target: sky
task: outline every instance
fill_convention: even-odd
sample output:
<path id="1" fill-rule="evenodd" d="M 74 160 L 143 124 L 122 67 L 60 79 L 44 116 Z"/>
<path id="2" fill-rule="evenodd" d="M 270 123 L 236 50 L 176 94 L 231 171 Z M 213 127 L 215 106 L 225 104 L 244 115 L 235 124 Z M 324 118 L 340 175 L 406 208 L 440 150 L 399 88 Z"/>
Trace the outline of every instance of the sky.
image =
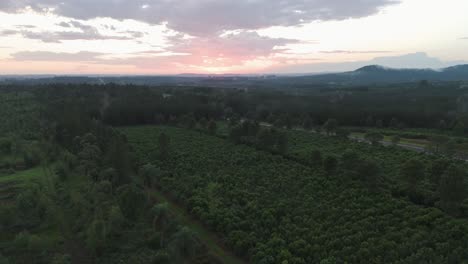
<path id="1" fill-rule="evenodd" d="M 378 64 L 389 67 L 402 68 L 440 68 L 468 62 L 468 0 L 188 0 L 0 0 L 0 75 L 19 74 L 125 74 L 146 75 L 192 73 L 214 74 L 235 73 L 305 73 L 343 71 L 352 70 L 368 64 Z"/>

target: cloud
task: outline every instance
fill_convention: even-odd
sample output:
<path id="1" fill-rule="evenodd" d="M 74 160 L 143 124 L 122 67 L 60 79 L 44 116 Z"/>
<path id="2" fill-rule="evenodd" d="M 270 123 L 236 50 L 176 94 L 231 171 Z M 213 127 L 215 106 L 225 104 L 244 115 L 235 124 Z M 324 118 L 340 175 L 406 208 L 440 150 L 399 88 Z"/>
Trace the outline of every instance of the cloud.
<path id="1" fill-rule="evenodd" d="M 264 36 L 260 36 L 258 33 L 249 31 L 241 31 L 243 32 L 229 34 L 219 37 L 212 37 L 185 39 L 180 39 L 180 36 L 172 38 L 173 46 L 167 49 L 176 53 L 190 54 L 198 57 L 202 60 L 209 58 L 213 60 L 223 61 L 228 61 L 231 63 L 240 63 L 241 61 L 250 60 L 259 57 L 267 57 L 273 54 L 279 53 L 286 50 L 283 46 L 293 43 L 297 43 L 299 41 L 293 39 L 277 38 L 272 38 Z"/>
<path id="2" fill-rule="evenodd" d="M 242 32 L 227 34 L 220 37 L 200 38 L 187 38 L 181 35 L 177 35 L 170 38 L 171 46 L 152 50 L 145 50 L 133 53 L 116 55 L 91 52 L 67 53 L 57 53 L 44 51 L 26 52 L 19 52 L 11 55 L 13 61 L 41 61 L 86 62 L 95 64 L 110 65 L 124 65 L 146 70 L 151 69 L 162 71 L 169 69 L 179 69 L 181 73 L 187 69 L 218 69 L 223 68 L 230 69 L 243 66 L 253 61 L 269 63 L 275 60 L 274 56 L 287 50 L 285 45 L 298 42 L 297 40 L 281 38 L 273 38 L 262 36 L 255 32 L 247 31 Z"/>
<path id="3" fill-rule="evenodd" d="M 24 51 L 22 52 L 18 52 L 10 55 L 16 61 L 45 61 L 49 62 L 53 61 L 58 62 L 92 62 L 101 60 L 100 56 L 107 55 L 103 53 L 89 52 L 84 51 L 76 53 L 60 53 L 41 51 Z"/>
<path id="4" fill-rule="evenodd" d="M 132 36 L 134 39 L 135 37 L 135 39 L 144 37 L 145 33 L 143 32 L 129 30 L 129 31 L 118 32 L 122 34 L 127 34 Z"/>
<path id="5" fill-rule="evenodd" d="M 32 29 L 37 27 L 33 25 L 32 25 L 18 25 L 15 27 L 19 28 Z"/>
<path id="6" fill-rule="evenodd" d="M 42 41 L 48 43 L 59 43 L 65 40 L 130 40 L 133 38 L 122 36 L 110 36 L 102 35 L 96 31 L 88 32 L 61 31 L 57 32 L 41 32 L 25 31 L 21 31 L 20 34 L 24 37 L 30 39 L 34 39 Z"/>
<path id="7" fill-rule="evenodd" d="M 1 31 L 0 32 L 0 36 L 9 36 L 18 34 L 18 31 L 16 30 L 3 30 Z"/>
<path id="8" fill-rule="evenodd" d="M 319 20 L 340 20 L 364 17 L 377 13 L 382 8 L 386 6 L 399 3 L 401 0 L 356 0 L 352 1 L 344 0 L 293 0 L 283 1 L 261 0 L 177 0 L 136 0 L 132 1 L 112 0 L 66 0 L 1 0 L 0 10 L 11 12 L 18 11 L 26 7 L 39 11 L 46 10 L 67 17 L 86 20 L 101 17 L 108 17 L 121 20 L 126 19 L 132 19 L 153 24 L 167 23 L 168 27 L 177 31 L 187 33 L 193 36 L 214 35 L 226 30 L 235 30 L 239 29 L 252 30 L 274 26 L 293 26 Z"/>
<path id="9" fill-rule="evenodd" d="M 129 32 L 123 32 L 127 36 L 120 36 L 102 35 L 97 28 L 83 23 L 78 21 L 73 20 L 68 22 L 62 22 L 56 25 L 68 29 L 67 31 L 47 31 L 17 30 L 8 30 L 0 31 L 0 36 L 20 35 L 25 38 L 37 40 L 48 43 L 59 43 L 65 40 L 133 40 L 142 36 L 133 31 Z"/>
<path id="10" fill-rule="evenodd" d="M 238 31 L 234 33 L 226 33 L 221 36 L 201 37 L 188 37 L 182 34 L 168 37 L 169 45 L 127 54 L 106 54 L 94 52 L 62 53 L 57 53 L 49 51 L 25 51 L 11 54 L 11 61 L 70 62 L 92 65 L 103 65 L 129 67 L 146 71 L 159 72 L 180 72 L 193 71 L 197 72 L 206 71 L 245 71 L 253 67 L 260 68 L 274 64 L 281 54 L 288 51 L 288 44 L 300 43 L 296 39 L 263 37 L 254 31 Z M 86 26 L 74 23 L 68 22 L 63 26 L 78 27 L 86 31 Z M 42 40 L 48 40 L 48 36 L 42 33 L 37 33 Z M 54 32 L 50 41 L 58 38 Z M 32 39 L 37 36 L 27 36 Z"/>
<path id="11" fill-rule="evenodd" d="M 368 54 L 385 53 L 391 53 L 391 51 L 378 51 L 371 50 L 365 51 L 347 50 L 333 50 L 329 51 L 320 51 L 320 53 L 327 54 Z"/>

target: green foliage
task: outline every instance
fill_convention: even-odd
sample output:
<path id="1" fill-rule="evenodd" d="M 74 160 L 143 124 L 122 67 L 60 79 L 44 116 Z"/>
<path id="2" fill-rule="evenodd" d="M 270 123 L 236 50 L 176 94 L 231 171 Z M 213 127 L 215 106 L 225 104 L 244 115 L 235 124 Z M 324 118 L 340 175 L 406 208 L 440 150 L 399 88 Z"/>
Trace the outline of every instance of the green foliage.
<path id="1" fill-rule="evenodd" d="M 418 159 L 411 159 L 404 163 L 400 169 L 400 173 L 402 177 L 407 183 L 411 191 L 415 191 L 418 186 L 418 182 L 419 184 L 425 177 L 425 167 L 423 163 Z"/>
<path id="2" fill-rule="evenodd" d="M 371 190 L 376 190 L 377 186 L 380 176 L 381 171 L 378 165 L 375 161 L 369 159 L 365 159 L 360 161 L 357 170 L 357 172 L 360 177 L 367 185 Z"/>
<path id="3" fill-rule="evenodd" d="M 338 128 L 338 121 L 335 119 L 328 119 L 323 126 L 323 128 L 328 135 L 335 133 Z"/>
<path id="4" fill-rule="evenodd" d="M 217 129 L 217 124 L 214 120 L 210 120 L 210 122 L 208 124 L 208 130 L 211 135 L 215 135 L 218 128 Z"/>
<path id="5" fill-rule="evenodd" d="M 72 263 L 71 256 L 67 254 L 56 254 L 53 258 L 51 264 L 70 264 Z"/>
<path id="6" fill-rule="evenodd" d="M 323 161 L 323 166 L 325 171 L 329 174 L 333 174 L 336 170 L 338 165 L 338 161 L 336 157 L 332 156 L 326 156 Z"/>
<path id="7" fill-rule="evenodd" d="M 153 226 L 155 230 L 159 232 L 160 240 L 160 247 L 162 248 L 164 245 L 166 237 L 165 234 L 166 233 L 169 226 L 171 220 L 170 218 L 168 205 L 166 204 L 159 204 L 152 207 L 151 211 L 151 215 L 153 218 Z"/>
<path id="8" fill-rule="evenodd" d="M 29 241 L 31 236 L 29 232 L 27 231 L 23 231 L 19 233 L 15 236 L 15 238 L 13 244 L 16 249 L 21 250 L 27 249 L 29 245 Z"/>
<path id="9" fill-rule="evenodd" d="M 338 128 L 337 130 L 336 128 L 336 136 L 340 138 L 346 139 L 350 136 L 351 132 L 347 129 L 342 128 Z"/>
<path id="10" fill-rule="evenodd" d="M 107 168 L 103 170 L 102 170 L 99 175 L 99 179 L 102 181 L 107 181 L 112 183 L 114 187 L 115 186 L 119 184 L 118 183 L 119 178 L 117 170 L 116 170 L 113 168 Z"/>
<path id="11" fill-rule="evenodd" d="M 147 204 L 147 199 L 144 193 L 141 189 L 134 185 L 128 184 L 129 185 L 124 185 L 120 187 L 117 191 L 118 197 L 118 203 L 123 215 L 129 220 L 134 221 L 138 219 L 142 215 L 145 208 Z"/>
<path id="12" fill-rule="evenodd" d="M 393 145 L 398 145 L 401 141 L 401 137 L 397 135 L 395 135 L 391 137 L 391 141 Z"/>
<path id="13" fill-rule="evenodd" d="M 96 219 L 91 223 L 86 232 L 86 244 L 89 249 L 95 254 L 100 255 L 105 247 L 107 242 L 107 231 L 106 224 L 103 220 L 99 219 Z"/>
<path id="14" fill-rule="evenodd" d="M 55 168 L 55 173 L 59 178 L 61 181 L 65 181 L 68 177 L 70 173 L 70 172 L 67 165 L 65 163 L 61 162 L 57 164 Z"/>
<path id="15" fill-rule="evenodd" d="M 429 138 L 429 143 L 427 147 L 428 151 L 429 151 L 436 154 L 441 154 L 448 143 L 450 139 L 449 137 L 441 135 L 434 135 Z"/>
<path id="16" fill-rule="evenodd" d="M 322 154 L 319 150 L 315 149 L 313 151 L 312 149 L 308 155 L 307 159 L 308 163 L 314 166 L 321 165 L 322 165 L 323 160 L 322 159 Z"/>
<path id="17" fill-rule="evenodd" d="M 37 189 L 31 186 L 29 186 L 21 192 L 16 199 L 16 205 L 18 220 L 22 225 L 29 226 L 36 226 L 41 223 L 45 216 L 45 210 L 46 210 L 45 206 L 41 203 L 40 196 Z"/>
<path id="18" fill-rule="evenodd" d="M 303 128 L 307 130 L 311 130 L 313 128 L 314 124 L 314 120 L 312 118 L 308 117 L 306 117 L 303 121 L 303 125 L 302 123 Z"/>
<path id="19" fill-rule="evenodd" d="M 442 208 L 450 213 L 457 214 L 459 210 L 458 209 L 460 205 L 466 196 L 466 190 L 465 179 L 467 175 L 465 171 L 462 167 L 455 165 L 451 165 L 444 173 L 440 180 L 439 190 L 441 199 L 441 204 Z"/>
<path id="20" fill-rule="evenodd" d="M 189 258 L 193 257 L 197 254 L 200 249 L 200 245 L 198 241 L 194 232 L 187 227 L 183 227 L 171 237 L 171 240 L 168 246 L 171 257 L 175 260 L 183 258 Z"/>
<path id="21" fill-rule="evenodd" d="M 359 165 L 360 161 L 360 159 L 359 155 L 355 152 L 351 150 L 346 150 L 342 155 L 340 160 L 341 162 L 341 167 L 346 170 L 350 171 L 354 171 Z"/>
<path id="22" fill-rule="evenodd" d="M 123 129 L 134 147 L 141 164 L 152 162 L 150 152 L 157 150 L 152 142 L 156 142 L 160 133 L 170 134 L 174 154 L 161 168 L 172 172 L 161 178 L 161 188 L 186 205 L 191 212 L 210 228 L 227 237 L 228 246 L 240 255 L 246 255 L 252 263 L 317 263 L 333 255 L 336 262 L 363 263 L 377 263 L 384 259 L 387 263 L 425 260 L 425 253 L 421 249 L 429 247 L 443 264 L 447 262 L 450 256 L 460 259 L 468 257 L 465 252 L 459 252 L 456 248 L 463 248 L 468 239 L 464 232 L 456 232 L 458 238 L 453 240 L 453 230 L 467 228 L 467 220 L 456 220 L 435 208 L 418 206 L 407 200 L 391 196 L 389 187 L 392 182 L 386 177 L 392 177 L 393 181 L 398 181 L 398 167 L 405 161 L 420 154 L 396 149 L 344 141 L 340 139 L 305 132 L 289 131 L 290 147 L 286 155 L 300 161 L 304 158 L 304 164 L 310 164 L 310 151 L 319 150 L 325 156 L 335 155 L 349 149 L 357 153 L 361 159 L 356 169 L 362 177 L 361 181 L 344 181 L 340 170 L 335 171 L 336 176 L 329 178 L 321 167 L 308 166 L 243 145 L 236 145 L 222 139 L 186 130 L 166 127 L 135 127 Z M 376 186 L 384 190 L 377 192 L 373 191 Z"/>
<path id="23" fill-rule="evenodd" d="M 442 176 L 446 170 L 450 165 L 450 160 L 441 158 L 436 160 L 432 162 L 428 172 L 430 180 L 433 182 L 431 183 L 438 185 Z"/>
<path id="24" fill-rule="evenodd" d="M 14 225 L 18 224 L 17 221 L 17 208 L 13 205 L 2 205 L 0 208 L 0 232 L 3 232 L 3 230 L 7 230 L 11 228 Z"/>
<path id="25" fill-rule="evenodd" d="M 375 145 L 379 144 L 384 138 L 384 136 L 382 134 L 374 132 L 369 132 L 365 134 L 364 138 L 368 141 Z"/>
<path id="26" fill-rule="evenodd" d="M 0 253 L 0 264 L 8 264 L 12 263 L 8 260 L 8 258 L 4 256 Z"/>
<path id="27" fill-rule="evenodd" d="M 158 141 L 159 157 L 162 160 L 169 158 L 170 150 L 170 140 L 169 136 L 164 133 L 162 133 L 159 137 Z"/>
<path id="28" fill-rule="evenodd" d="M 112 206 L 109 212 L 108 219 L 108 231 L 109 235 L 114 236 L 121 234 L 121 232 L 125 224 L 125 219 L 119 206 Z"/>
<path id="29" fill-rule="evenodd" d="M 171 263 L 171 259 L 167 251 L 165 250 L 159 250 L 156 254 L 153 259 L 153 263 L 164 264 L 166 264 Z"/>
<path id="30" fill-rule="evenodd" d="M 163 172 L 156 166 L 149 163 L 142 166 L 139 171 L 139 175 L 142 180 L 144 185 L 148 187 L 151 187 L 160 181 L 160 179 L 163 175 Z"/>
<path id="31" fill-rule="evenodd" d="M 80 151 L 77 156 L 78 156 L 79 164 L 80 168 L 84 174 L 88 176 L 95 181 L 98 181 L 98 176 L 100 163 L 102 159 L 102 152 L 100 148 L 97 144 L 97 138 L 92 134 L 88 133 L 79 139 Z"/>
<path id="32" fill-rule="evenodd" d="M 13 143 L 11 139 L 9 138 L 0 138 L 0 154 L 3 155 L 10 155 L 12 152 L 12 147 Z"/>

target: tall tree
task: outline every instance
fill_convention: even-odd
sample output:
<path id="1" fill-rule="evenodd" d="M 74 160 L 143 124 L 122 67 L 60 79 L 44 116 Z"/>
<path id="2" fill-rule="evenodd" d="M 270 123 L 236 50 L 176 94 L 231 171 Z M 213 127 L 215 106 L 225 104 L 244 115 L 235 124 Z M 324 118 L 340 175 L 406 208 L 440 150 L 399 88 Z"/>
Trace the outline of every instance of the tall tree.
<path id="1" fill-rule="evenodd" d="M 335 119 L 328 119 L 324 125 L 323 126 L 324 130 L 326 131 L 327 135 L 333 134 L 336 130 L 338 127 L 338 121 Z"/>
<path id="2" fill-rule="evenodd" d="M 464 169 L 460 166 L 456 165 L 451 165 L 442 176 L 440 182 L 439 188 L 439 192 L 441 200 L 441 205 L 443 209 L 450 213 L 454 214 L 458 214 L 459 207 L 461 203 L 466 196 L 466 190 L 465 181 L 466 173 Z"/>
<path id="3" fill-rule="evenodd" d="M 279 133 L 277 136 L 277 149 L 279 153 L 284 154 L 287 152 L 288 144 L 288 139 L 285 133 Z"/>
<path id="4" fill-rule="evenodd" d="M 371 142 L 372 145 L 378 145 L 384 138 L 385 137 L 381 134 L 376 132 L 369 132 L 364 135 L 366 136 L 364 136 L 367 141 Z"/>
<path id="5" fill-rule="evenodd" d="M 194 232 L 187 227 L 183 227 L 171 237 L 171 241 L 168 246 L 170 251 L 173 258 L 180 260 L 176 263 L 183 263 L 183 259 L 188 259 L 194 256 L 199 248 L 199 243 Z"/>
<path id="6" fill-rule="evenodd" d="M 215 135 L 217 130 L 217 123 L 213 120 L 211 120 L 208 124 L 208 130 L 211 135 Z"/>
<path id="7" fill-rule="evenodd" d="M 162 248 L 164 245 L 165 239 L 165 235 L 170 223 L 170 216 L 169 211 L 168 204 L 164 203 L 165 204 L 160 204 L 156 205 L 152 208 L 151 213 L 153 217 L 153 225 L 154 229 L 160 233 L 160 247 Z"/>
<path id="8" fill-rule="evenodd" d="M 400 136 L 396 135 L 394 135 L 393 137 L 392 135 L 391 141 L 393 146 L 395 146 L 399 144 L 401 140 Z"/>
<path id="9" fill-rule="evenodd" d="M 378 165 L 375 161 L 369 159 L 365 159 L 360 162 L 358 166 L 358 173 L 362 180 L 366 183 L 370 190 L 375 190 L 377 187 L 378 182 L 380 174 L 380 169 Z"/>
<path id="10" fill-rule="evenodd" d="M 424 179 L 425 175 L 425 167 L 423 163 L 418 159 L 411 159 L 402 165 L 400 172 L 402 176 L 407 182 L 409 189 L 414 192 L 416 189 L 419 182 Z"/>
<path id="11" fill-rule="evenodd" d="M 303 122 L 303 128 L 306 130 L 311 130 L 313 128 L 314 124 L 314 122 L 312 118 L 308 117 L 306 117 Z"/>
<path id="12" fill-rule="evenodd" d="M 164 132 L 162 133 L 161 133 L 158 139 L 159 158 L 163 160 L 167 159 L 169 157 L 170 153 L 170 139 L 168 135 L 167 136 Z"/>

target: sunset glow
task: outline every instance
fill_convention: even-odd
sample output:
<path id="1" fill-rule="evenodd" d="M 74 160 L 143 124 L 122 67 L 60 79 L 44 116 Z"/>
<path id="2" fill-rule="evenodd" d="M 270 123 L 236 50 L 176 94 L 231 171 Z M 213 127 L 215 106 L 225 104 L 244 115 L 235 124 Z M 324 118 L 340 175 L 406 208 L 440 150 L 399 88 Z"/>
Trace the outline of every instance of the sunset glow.
<path id="1" fill-rule="evenodd" d="M 435 68 L 453 65 L 468 60 L 468 2 L 464 0 L 377 0 L 370 4 L 366 1 L 286 1 L 235 1 L 188 0 L 180 1 L 147 0 L 127 1 L 105 0 L 101 1 L 3 0 L 0 6 L 0 74 L 166 74 L 189 73 L 267 73 L 310 72 L 349 70 L 361 64 L 376 62 L 393 67 L 430 67 Z"/>

